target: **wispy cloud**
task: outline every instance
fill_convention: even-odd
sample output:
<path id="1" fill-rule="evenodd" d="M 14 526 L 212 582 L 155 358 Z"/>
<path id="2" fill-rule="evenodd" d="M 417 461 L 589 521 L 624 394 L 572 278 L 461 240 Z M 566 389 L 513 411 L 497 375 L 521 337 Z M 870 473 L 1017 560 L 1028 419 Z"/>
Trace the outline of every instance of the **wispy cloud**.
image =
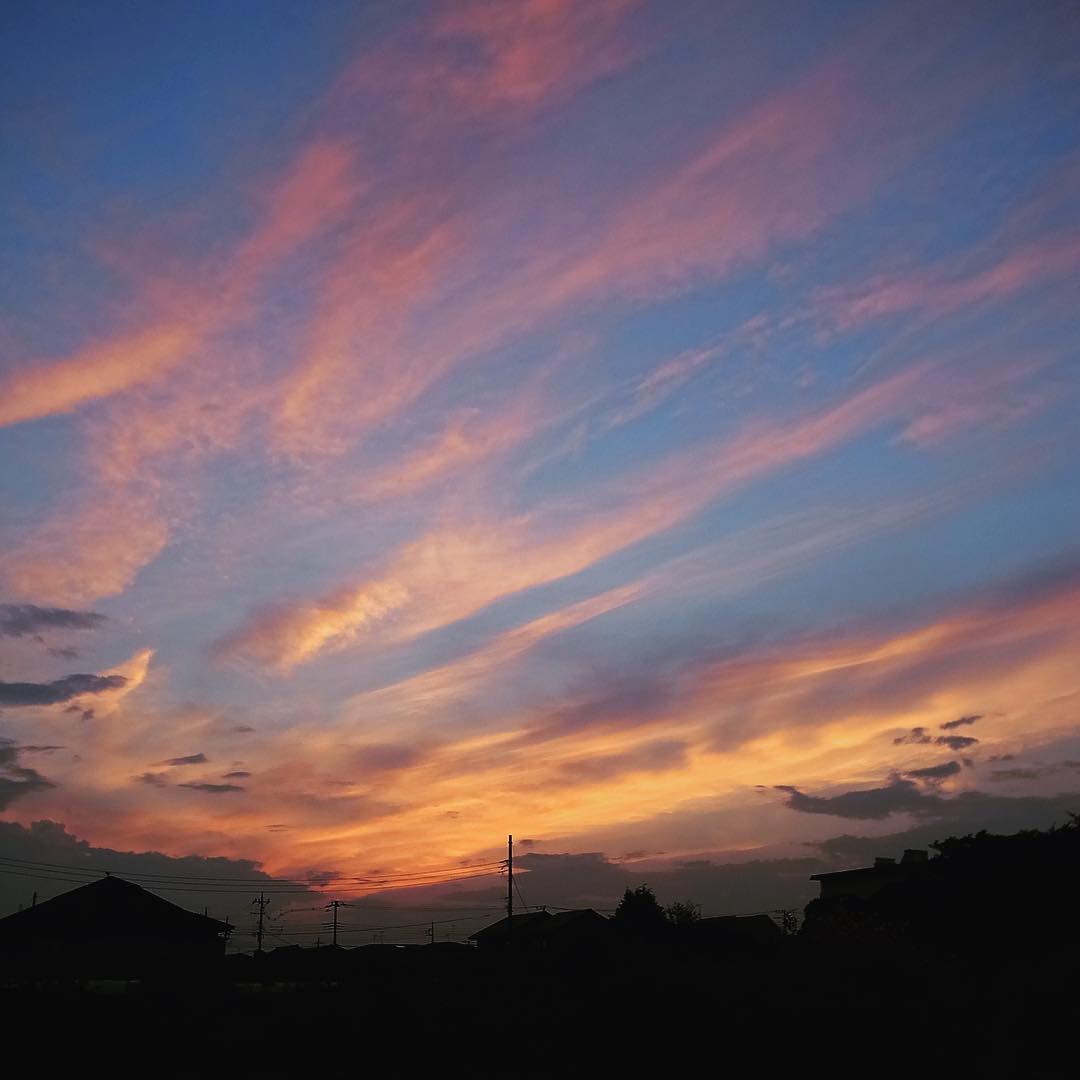
<path id="1" fill-rule="evenodd" d="M 95 612 L 53 608 L 44 608 L 29 604 L 16 605 L 10 604 L 0 604 L 0 635 L 18 638 L 40 634 L 45 631 L 57 629 L 70 630 L 82 630 L 93 629 L 105 621 L 105 616 Z"/>

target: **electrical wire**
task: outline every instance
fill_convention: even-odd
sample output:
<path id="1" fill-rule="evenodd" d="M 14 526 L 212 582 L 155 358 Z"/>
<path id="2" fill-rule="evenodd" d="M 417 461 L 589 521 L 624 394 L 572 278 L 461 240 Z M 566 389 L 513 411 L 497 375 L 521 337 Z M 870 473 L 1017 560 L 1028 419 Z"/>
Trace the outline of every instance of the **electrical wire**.
<path id="1" fill-rule="evenodd" d="M 331 889 L 335 894 L 356 895 L 361 897 L 375 893 L 426 887 L 435 887 L 456 882 L 492 877 L 492 870 L 478 873 L 450 875 L 434 880 L 415 880 L 366 884 L 335 885 L 331 883 L 294 882 L 287 879 L 276 879 L 272 881 L 252 881 L 227 885 L 214 883 L 198 884 L 196 879 L 147 880 L 142 874 L 121 872 L 114 876 L 135 882 L 155 891 L 233 894 L 257 889 L 271 894 L 308 893 L 316 889 Z M 27 866 L 20 862 L 5 863 L 0 859 L 0 872 L 45 880 L 62 880 L 77 884 L 86 884 L 99 879 L 96 875 L 110 874 L 110 871 L 75 868 L 51 869 L 45 866 Z M 87 875 L 81 878 L 61 877 L 72 872 Z M 183 880 L 188 884 L 176 884 Z"/>
<path id="2" fill-rule="evenodd" d="M 115 873 L 119 876 L 175 883 L 203 883 L 217 887 L 231 887 L 249 889 L 255 886 L 266 888 L 301 885 L 307 888 L 322 888 L 339 883 L 361 886 L 389 886 L 398 882 L 416 883 L 436 878 L 449 879 L 461 875 L 471 875 L 478 870 L 489 870 L 493 875 L 506 861 L 465 864 L 413 872 L 400 872 L 359 876 L 339 875 L 258 879 L 176 873 L 162 874 L 133 870 L 118 870 L 95 866 L 58 864 L 0 855 L 0 863 L 15 864 L 22 868 L 38 868 L 53 871 L 75 872 L 85 874 Z"/>

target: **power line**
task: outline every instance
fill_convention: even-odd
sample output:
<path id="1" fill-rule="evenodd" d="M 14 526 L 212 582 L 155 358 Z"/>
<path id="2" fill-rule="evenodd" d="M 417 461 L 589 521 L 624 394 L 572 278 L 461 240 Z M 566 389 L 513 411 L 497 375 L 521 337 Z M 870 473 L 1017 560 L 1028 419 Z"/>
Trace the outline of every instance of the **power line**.
<path id="1" fill-rule="evenodd" d="M 249 889 L 255 884 L 266 890 L 280 894 L 307 893 L 320 888 L 332 888 L 336 893 L 361 897 L 375 893 L 438 886 L 494 876 L 494 871 L 485 871 L 480 873 L 462 874 L 431 880 L 417 880 L 340 886 L 324 883 L 293 883 L 287 880 L 249 881 L 243 884 L 199 884 L 189 879 L 187 884 L 174 884 L 166 881 L 144 880 L 142 875 L 119 872 L 116 874 L 154 891 L 228 894 Z M 46 880 L 64 881 L 76 884 L 87 884 L 99 878 L 93 875 L 107 875 L 110 871 L 92 870 L 74 870 L 88 876 L 76 878 L 59 876 L 62 871 L 43 868 L 31 869 L 21 865 L 9 866 L 0 863 L 0 873 Z"/>
<path id="2" fill-rule="evenodd" d="M 38 873 L 24 872 L 12 869 L 0 868 L 0 872 L 9 875 L 31 878 L 37 880 L 55 881 L 76 884 L 86 884 L 87 880 L 63 877 Z"/>
<path id="3" fill-rule="evenodd" d="M 528 906 L 524 900 L 516 878 L 514 878 L 513 881 L 515 890 L 524 910 L 528 912 Z"/>
<path id="4" fill-rule="evenodd" d="M 452 878 L 458 875 L 472 875 L 474 871 L 490 869 L 493 874 L 504 863 L 500 860 L 408 872 L 399 872 L 358 876 L 346 875 L 268 878 L 264 879 L 174 873 L 166 874 L 83 865 L 59 864 L 5 856 L 0 856 L 0 862 L 41 869 L 89 874 L 115 873 L 121 876 L 175 883 L 204 883 L 218 887 L 227 886 L 248 889 L 257 883 L 262 887 L 292 886 L 301 885 L 306 888 L 320 888 L 340 883 L 362 886 L 390 885 L 397 882 L 421 882 L 431 878 Z"/>

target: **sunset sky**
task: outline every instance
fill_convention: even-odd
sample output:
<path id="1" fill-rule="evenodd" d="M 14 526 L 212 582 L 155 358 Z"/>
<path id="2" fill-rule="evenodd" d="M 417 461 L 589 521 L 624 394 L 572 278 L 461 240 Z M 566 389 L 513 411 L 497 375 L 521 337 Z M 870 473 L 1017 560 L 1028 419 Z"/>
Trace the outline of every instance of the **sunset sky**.
<path id="1" fill-rule="evenodd" d="M 515 0 L 385 3 L 273 0 L 147 4 L 9 4 L 0 22 L 0 822 L 24 854 L 32 821 L 98 848 L 255 861 L 273 875 L 417 875 L 502 858 L 510 831 L 537 878 L 559 861 L 637 876 L 826 852 L 835 839 L 1050 824 L 1079 802 L 1080 642 L 1080 21 L 1076 4 Z"/>

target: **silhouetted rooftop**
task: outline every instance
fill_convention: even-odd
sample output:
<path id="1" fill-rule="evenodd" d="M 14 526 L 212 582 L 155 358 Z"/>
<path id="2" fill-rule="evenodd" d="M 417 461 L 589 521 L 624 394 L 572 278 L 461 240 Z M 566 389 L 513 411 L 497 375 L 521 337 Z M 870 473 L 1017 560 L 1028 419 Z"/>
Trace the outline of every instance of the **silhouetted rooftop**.
<path id="1" fill-rule="evenodd" d="M 469 940 L 482 941 L 492 941 L 533 929 L 539 924 L 548 922 L 554 917 L 545 911 L 534 911 L 520 914 L 505 918 L 470 935 Z"/>
<path id="2" fill-rule="evenodd" d="M 220 935 L 230 929 L 229 924 L 184 909 L 150 892 L 138 885 L 114 876 L 106 876 L 0 920 L 0 937 L 24 939 L 28 937 L 77 938 L 105 933 L 132 936 L 147 934 L 181 937 L 203 937 Z"/>

